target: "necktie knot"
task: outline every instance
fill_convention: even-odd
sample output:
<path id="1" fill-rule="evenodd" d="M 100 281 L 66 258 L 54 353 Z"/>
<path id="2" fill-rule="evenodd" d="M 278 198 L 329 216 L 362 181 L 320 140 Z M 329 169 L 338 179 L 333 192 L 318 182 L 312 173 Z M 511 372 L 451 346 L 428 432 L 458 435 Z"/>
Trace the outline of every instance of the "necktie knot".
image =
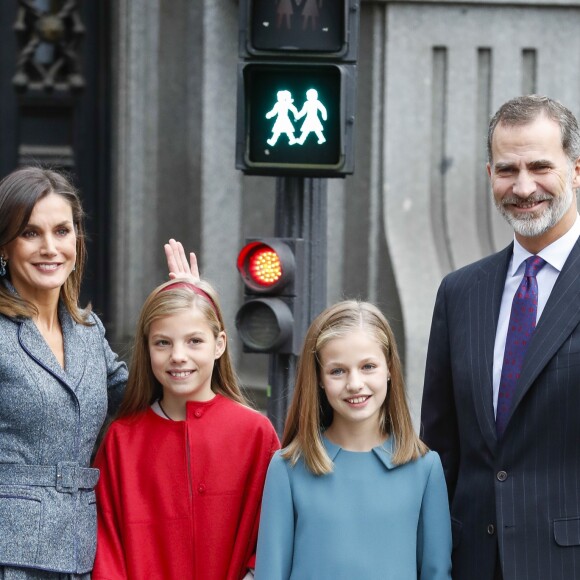
<path id="1" fill-rule="evenodd" d="M 540 256 L 534 255 L 525 260 L 525 264 L 526 264 L 525 268 L 525 272 L 524 277 L 535 277 L 537 274 L 543 267 L 547 263 Z"/>

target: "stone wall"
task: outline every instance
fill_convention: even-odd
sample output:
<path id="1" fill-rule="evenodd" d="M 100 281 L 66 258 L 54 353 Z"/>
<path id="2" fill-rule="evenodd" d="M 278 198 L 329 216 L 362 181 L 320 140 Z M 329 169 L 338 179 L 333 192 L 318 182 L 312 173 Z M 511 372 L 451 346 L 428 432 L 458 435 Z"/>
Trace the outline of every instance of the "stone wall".
<path id="1" fill-rule="evenodd" d="M 535 92 L 550 94 L 580 114 L 580 2 L 457 2 L 368 0 L 361 3 L 361 21 L 355 175 L 328 182 L 328 303 L 347 297 L 358 297 L 378 303 L 392 322 L 404 359 L 414 418 L 418 418 L 428 335 L 435 292 L 444 274 L 506 245 L 510 232 L 494 213 L 485 174 L 485 141 L 488 118 L 502 102 L 517 94 Z M 161 243 L 174 236 L 198 252 L 203 274 L 219 288 L 239 372 L 245 384 L 261 389 L 266 385 L 267 356 L 241 354 L 232 320 L 243 296 L 234 262 L 245 236 L 272 235 L 276 178 L 242 176 L 234 167 L 238 3 L 233 0 L 119 0 L 115 4 L 115 144 L 113 156 L 116 219 L 112 225 L 114 281 L 113 337 L 122 344 L 131 338 L 138 310 L 148 292 L 166 276 Z"/>

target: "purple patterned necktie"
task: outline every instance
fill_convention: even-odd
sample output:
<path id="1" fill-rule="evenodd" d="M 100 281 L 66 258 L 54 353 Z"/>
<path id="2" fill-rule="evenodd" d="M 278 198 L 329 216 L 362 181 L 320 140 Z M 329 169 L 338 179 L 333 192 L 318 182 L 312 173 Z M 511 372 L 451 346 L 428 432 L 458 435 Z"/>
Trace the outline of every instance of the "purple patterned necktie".
<path id="1" fill-rule="evenodd" d="M 531 256 L 526 261 L 525 273 L 521 283 L 514 295 L 509 323 L 498 395 L 496 415 L 496 431 L 499 439 L 503 435 L 514 396 L 527 348 L 533 334 L 536 324 L 538 297 L 538 290 L 536 274 L 547 263 L 538 256 Z"/>

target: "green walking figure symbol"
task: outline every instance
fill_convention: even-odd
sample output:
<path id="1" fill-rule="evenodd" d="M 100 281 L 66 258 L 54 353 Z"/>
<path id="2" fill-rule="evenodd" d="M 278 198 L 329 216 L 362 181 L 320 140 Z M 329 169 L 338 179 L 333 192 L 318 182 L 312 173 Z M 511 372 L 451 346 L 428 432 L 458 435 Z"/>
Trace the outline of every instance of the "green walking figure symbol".
<path id="1" fill-rule="evenodd" d="M 271 110 L 265 115 L 268 120 L 276 115 L 276 120 L 272 129 L 272 137 L 266 141 L 270 146 L 274 146 L 282 133 L 287 135 L 289 144 L 292 145 L 297 142 L 294 133 L 295 129 L 289 117 L 289 111 L 293 113 L 295 119 L 299 118 L 297 109 L 294 105 L 290 91 L 285 90 L 277 91 L 277 102 Z"/>
<path id="2" fill-rule="evenodd" d="M 307 99 L 298 115 L 294 117 L 298 120 L 306 114 L 306 118 L 301 127 L 301 134 L 297 141 L 301 145 L 303 144 L 310 133 L 314 132 L 318 138 L 318 144 L 323 144 L 326 140 L 323 134 L 323 126 L 319 118 L 318 113 L 319 111 L 323 121 L 327 121 L 327 111 L 323 104 L 318 99 L 318 92 L 314 89 L 309 89 L 306 94 Z"/>

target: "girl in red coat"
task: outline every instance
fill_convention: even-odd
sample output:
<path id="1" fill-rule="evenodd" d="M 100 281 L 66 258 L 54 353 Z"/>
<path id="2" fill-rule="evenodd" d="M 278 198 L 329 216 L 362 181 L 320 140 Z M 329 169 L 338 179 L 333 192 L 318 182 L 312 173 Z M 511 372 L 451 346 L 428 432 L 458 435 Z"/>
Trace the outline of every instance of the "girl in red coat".
<path id="1" fill-rule="evenodd" d="M 131 367 L 125 396 L 117 418 L 110 427 L 96 456 L 95 465 L 102 471 L 97 488 L 98 537 L 93 579 L 239 580 L 252 573 L 262 491 L 269 460 L 280 444 L 269 420 L 247 406 L 238 384 L 229 355 L 221 310 L 214 290 L 205 282 L 170 281 L 155 289 L 144 304 L 137 327 Z"/>

